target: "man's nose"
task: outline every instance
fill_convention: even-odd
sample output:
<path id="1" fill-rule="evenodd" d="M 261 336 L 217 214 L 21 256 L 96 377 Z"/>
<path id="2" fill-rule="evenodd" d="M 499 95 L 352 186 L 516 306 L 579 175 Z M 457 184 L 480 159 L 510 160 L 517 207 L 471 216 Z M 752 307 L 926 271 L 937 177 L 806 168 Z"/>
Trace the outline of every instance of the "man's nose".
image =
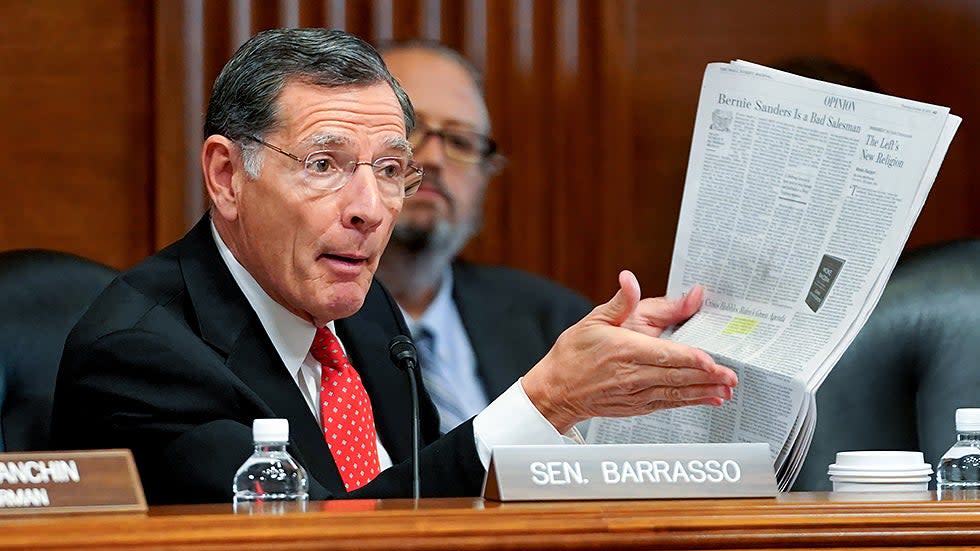
<path id="1" fill-rule="evenodd" d="M 345 226 L 364 232 L 371 232 L 382 223 L 387 212 L 387 208 L 374 172 L 370 164 L 364 163 L 356 166 L 350 181 L 341 189 L 343 205 L 342 218 Z"/>

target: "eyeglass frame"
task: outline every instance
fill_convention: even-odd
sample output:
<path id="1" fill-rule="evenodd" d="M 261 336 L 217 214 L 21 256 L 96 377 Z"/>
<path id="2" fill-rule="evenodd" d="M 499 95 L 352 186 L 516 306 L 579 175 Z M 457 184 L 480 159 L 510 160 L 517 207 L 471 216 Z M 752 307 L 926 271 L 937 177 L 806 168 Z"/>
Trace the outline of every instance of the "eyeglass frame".
<path id="1" fill-rule="evenodd" d="M 253 141 L 300 163 L 303 167 L 305 171 L 310 158 L 314 155 L 325 152 L 333 153 L 339 151 L 330 149 L 319 149 L 311 152 L 303 159 L 254 135 L 246 135 L 245 139 Z M 421 184 L 424 172 L 423 168 L 417 165 L 410 159 L 407 160 L 407 168 L 415 172 L 413 183 L 402 186 L 403 192 L 402 199 L 413 196 Z M 398 158 L 394 156 L 380 157 L 372 161 L 354 161 L 352 170 L 347 176 L 347 180 L 333 191 L 338 191 L 347 185 L 352 178 L 354 172 L 358 166 L 365 165 L 376 168 L 374 163 L 381 159 L 392 158 Z"/>
<path id="2" fill-rule="evenodd" d="M 494 157 L 497 153 L 498 146 L 495 140 L 489 136 L 480 132 L 473 130 L 460 129 L 459 131 L 442 127 L 433 127 L 419 121 L 413 130 L 409 135 L 409 141 L 412 142 L 411 135 L 417 132 L 421 132 L 422 136 L 416 144 L 413 144 L 413 148 L 419 149 L 432 135 L 440 138 L 442 150 L 450 159 L 463 163 L 470 164 L 478 164 Z M 484 141 L 485 147 L 479 153 L 479 157 L 473 159 L 456 157 L 451 153 L 452 147 L 447 147 L 447 137 L 462 132 L 466 132 L 479 137 Z"/>

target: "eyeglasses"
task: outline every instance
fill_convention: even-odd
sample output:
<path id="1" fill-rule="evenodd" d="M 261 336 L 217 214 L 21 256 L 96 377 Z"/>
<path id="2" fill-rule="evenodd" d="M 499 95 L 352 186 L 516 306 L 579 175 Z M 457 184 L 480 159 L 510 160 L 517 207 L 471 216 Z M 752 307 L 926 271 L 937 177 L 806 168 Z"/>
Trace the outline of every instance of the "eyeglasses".
<path id="1" fill-rule="evenodd" d="M 414 149 L 418 150 L 430 135 L 440 137 L 444 154 L 450 159 L 464 163 L 473 164 L 479 163 L 491 155 L 496 151 L 497 145 L 490 137 L 471 130 L 460 128 L 433 128 L 420 122 L 408 137 L 409 141 Z"/>
<path id="2" fill-rule="evenodd" d="M 378 158 L 372 161 L 358 161 L 356 156 L 344 150 L 320 150 L 312 152 L 303 159 L 252 135 L 247 138 L 300 163 L 304 166 L 304 174 L 307 184 L 318 191 L 331 192 L 341 189 L 349 182 L 358 166 L 363 165 L 371 166 L 382 195 L 389 199 L 399 199 L 412 196 L 422 182 L 423 169 L 413 164 L 408 158 L 395 156 Z"/>

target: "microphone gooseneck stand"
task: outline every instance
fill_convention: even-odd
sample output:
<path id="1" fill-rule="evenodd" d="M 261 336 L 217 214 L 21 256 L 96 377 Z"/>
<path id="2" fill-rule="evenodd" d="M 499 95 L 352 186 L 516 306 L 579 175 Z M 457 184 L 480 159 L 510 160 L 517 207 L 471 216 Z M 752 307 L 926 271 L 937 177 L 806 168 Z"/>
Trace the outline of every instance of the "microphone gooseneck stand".
<path id="1" fill-rule="evenodd" d="M 397 367 L 405 371 L 408 375 L 411 390 L 412 410 L 412 454 L 413 476 L 413 496 L 417 501 L 420 496 L 420 429 L 419 396 L 416 377 L 416 370 L 418 366 L 417 352 L 413 341 L 405 335 L 398 335 L 392 339 L 389 345 L 390 358 Z"/>

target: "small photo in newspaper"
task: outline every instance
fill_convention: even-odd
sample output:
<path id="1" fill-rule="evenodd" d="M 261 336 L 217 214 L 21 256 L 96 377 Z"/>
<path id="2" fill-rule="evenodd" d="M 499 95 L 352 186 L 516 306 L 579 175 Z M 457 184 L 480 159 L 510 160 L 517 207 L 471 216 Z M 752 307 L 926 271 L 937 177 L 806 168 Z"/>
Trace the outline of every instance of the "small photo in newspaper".
<path id="1" fill-rule="evenodd" d="M 806 298 L 805 301 L 809 308 L 816 313 L 825 300 L 846 260 L 825 254 L 822 258 Z"/>

